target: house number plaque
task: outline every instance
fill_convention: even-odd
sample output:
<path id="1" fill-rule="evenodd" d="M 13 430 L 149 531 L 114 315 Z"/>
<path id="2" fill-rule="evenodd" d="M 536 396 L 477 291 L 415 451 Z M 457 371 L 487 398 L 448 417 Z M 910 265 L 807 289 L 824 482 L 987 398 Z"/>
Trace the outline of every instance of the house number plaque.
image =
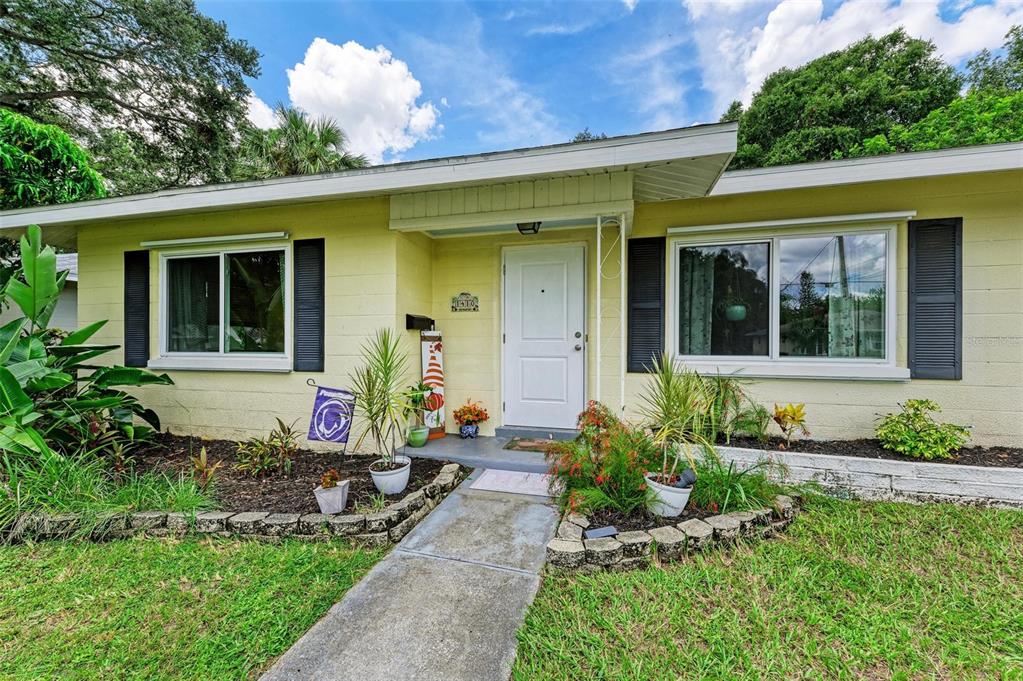
<path id="1" fill-rule="evenodd" d="M 451 303 L 451 312 L 479 312 L 479 297 L 467 292 L 462 292 L 452 298 Z"/>

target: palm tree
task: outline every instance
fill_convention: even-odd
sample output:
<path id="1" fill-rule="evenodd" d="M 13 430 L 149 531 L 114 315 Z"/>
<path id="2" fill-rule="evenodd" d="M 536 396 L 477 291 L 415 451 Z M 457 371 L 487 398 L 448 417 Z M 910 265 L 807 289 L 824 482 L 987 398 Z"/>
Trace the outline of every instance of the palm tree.
<path id="1" fill-rule="evenodd" d="M 262 179 L 329 172 L 365 167 L 367 163 L 365 156 L 352 154 L 347 151 L 347 137 L 335 120 L 325 116 L 312 119 L 303 111 L 279 103 L 275 108 L 276 127 L 266 130 L 250 126 L 243 130 L 238 159 L 233 173 L 235 180 Z"/>

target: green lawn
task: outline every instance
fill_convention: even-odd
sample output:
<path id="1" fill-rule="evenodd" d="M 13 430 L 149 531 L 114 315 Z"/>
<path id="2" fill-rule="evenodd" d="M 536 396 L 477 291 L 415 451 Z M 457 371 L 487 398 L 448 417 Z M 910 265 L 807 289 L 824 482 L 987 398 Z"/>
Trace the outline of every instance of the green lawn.
<path id="1" fill-rule="evenodd" d="M 1023 678 L 1023 512 L 973 509 L 942 505 L 873 504 L 815 500 L 784 537 L 725 552 L 714 552 L 665 569 L 581 577 L 547 576 L 521 630 L 513 679 L 626 679 L 929 678 Z"/>
<path id="2" fill-rule="evenodd" d="M 30 546 L 0 547 L 0 679 L 84 678 L 225 679 L 253 677 L 289 647 L 381 557 L 380 553 L 349 548 L 340 544 L 288 542 L 278 546 L 249 542 L 192 539 L 188 540 L 127 540 L 100 544 L 48 542 Z"/>

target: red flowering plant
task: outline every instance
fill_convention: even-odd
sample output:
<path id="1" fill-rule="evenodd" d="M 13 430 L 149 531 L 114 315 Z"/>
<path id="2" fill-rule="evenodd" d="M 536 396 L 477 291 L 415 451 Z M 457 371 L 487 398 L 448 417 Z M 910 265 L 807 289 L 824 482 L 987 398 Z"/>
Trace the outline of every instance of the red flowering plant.
<path id="1" fill-rule="evenodd" d="M 477 425 L 488 420 L 489 416 L 485 408 L 478 402 L 473 402 L 469 400 L 463 405 L 454 411 L 453 416 L 456 421 L 459 425 Z"/>
<path id="2" fill-rule="evenodd" d="M 551 443 L 546 454 L 553 480 L 552 485 L 558 489 L 562 506 L 573 511 L 592 511 L 611 509 L 626 515 L 646 507 L 650 500 L 650 493 L 643 475 L 659 457 L 659 453 L 651 438 L 643 432 L 622 422 L 604 405 L 591 401 L 580 415 L 578 421 L 580 436 L 572 441 Z"/>

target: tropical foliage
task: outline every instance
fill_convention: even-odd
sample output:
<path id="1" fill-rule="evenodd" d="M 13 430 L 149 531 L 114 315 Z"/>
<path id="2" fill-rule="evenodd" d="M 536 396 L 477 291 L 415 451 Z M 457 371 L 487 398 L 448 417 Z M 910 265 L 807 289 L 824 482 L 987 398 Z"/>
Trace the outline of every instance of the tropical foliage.
<path id="1" fill-rule="evenodd" d="M 274 112 L 277 126 L 266 131 L 249 125 L 244 130 L 233 177 L 238 180 L 250 180 L 338 171 L 364 167 L 367 163 L 365 157 L 348 153 L 346 135 L 334 119 L 327 117 L 312 119 L 303 111 L 278 104 Z"/>
<path id="2" fill-rule="evenodd" d="M 926 459 L 940 459 L 949 458 L 969 440 L 970 434 L 969 429 L 963 426 L 949 423 L 938 423 L 930 414 L 940 412 L 940 406 L 931 400 L 919 399 L 911 399 L 906 401 L 901 412 L 887 415 L 881 418 L 876 430 L 876 434 L 882 446 L 886 449 L 909 456 Z"/>
<path id="3" fill-rule="evenodd" d="M 698 462 L 696 468 L 698 484 L 694 485 L 689 502 L 694 506 L 713 513 L 726 513 L 730 511 L 769 507 L 774 498 L 785 491 L 784 487 L 774 482 L 770 475 L 778 465 L 765 461 L 740 470 L 734 461 L 725 464 L 718 456 L 705 456 Z"/>
<path id="4" fill-rule="evenodd" d="M 198 12 L 192 0 L 1 0 L 0 5 L 0 105 L 41 122 L 59 125 L 91 152 L 98 168 L 117 193 L 131 193 L 178 185 L 221 181 L 229 177 L 237 131 L 246 119 L 247 79 L 259 76 L 258 52 L 245 42 L 230 37 L 225 25 Z"/>
<path id="5" fill-rule="evenodd" d="M 388 468 L 393 465 L 396 444 L 404 438 L 403 431 L 409 409 L 407 393 L 401 386 L 407 375 L 408 357 L 401 347 L 399 337 L 392 329 L 386 327 L 377 331 L 372 339 L 362 346 L 363 363 L 351 373 L 352 386 L 357 398 L 357 415 L 361 417 L 361 431 L 356 444 L 356 449 L 369 437 L 373 442 L 377 454 Z"/>
<path id="6" fill-rule="evenodd" d="M 64 131 L 53 125 L 41 124 L 25 116 L 0 108 L 0 210 L 70 202 L 105 196 L 102 177 L 91 167 L 89 157 Z"/>

